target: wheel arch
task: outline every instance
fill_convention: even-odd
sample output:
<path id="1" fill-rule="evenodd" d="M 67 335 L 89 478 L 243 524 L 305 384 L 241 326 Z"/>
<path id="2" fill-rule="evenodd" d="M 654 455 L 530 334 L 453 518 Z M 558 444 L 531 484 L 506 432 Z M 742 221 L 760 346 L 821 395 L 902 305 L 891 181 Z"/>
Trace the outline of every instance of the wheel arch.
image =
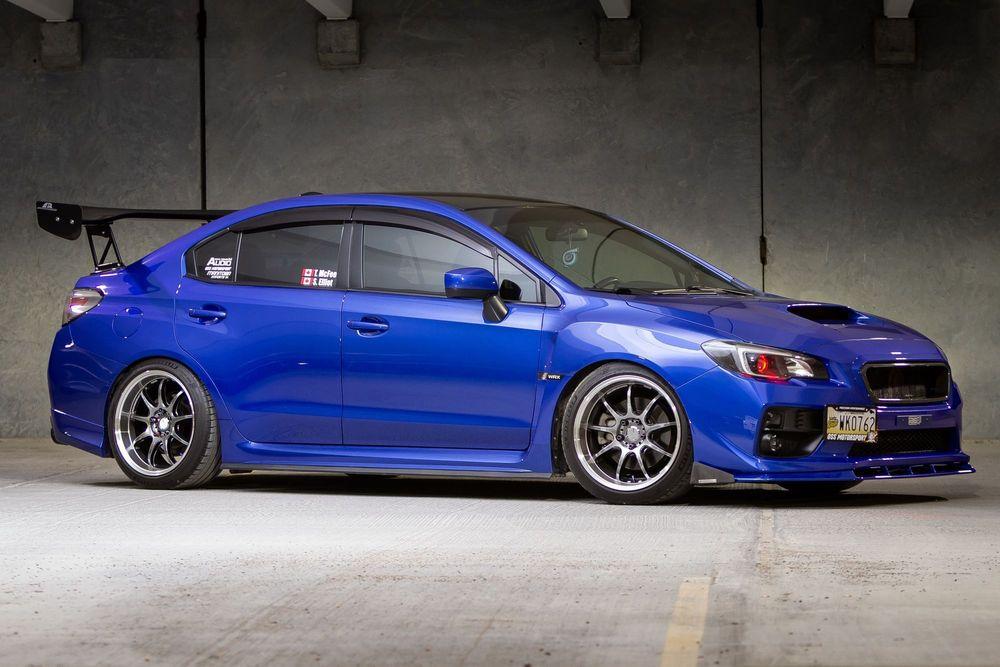
<path id="1" fill-rule="evenodd" d="M 653 365 L 640 359 L 623 357 L 598 359 L 576 370 L 565 382 L 559 393 L 551 418 L 551 435 L 549 444 L 553 473 L 564 474 L 570 470 L 564 459 L 560 440 L 563 414 L 565 406 L 575 389 L 592 373 L 602 367 L 613 364 L 632 365 L 654 374 L 658 380 L 677 394 L 676 390 L 671 383 L 664 378 L 663 373 Z M 681 408 L 687 420 L 690 434 L 690 420 L 682 404 Z"/>
<path id="2" fill-rule="evenodd" d="M 215 406 L 217 420 L 230 419 L 226 405 L 210 377 L 193 361 L 171 352 L 158 351 L 148 353 L 131 361 L 119 371 L 112 381 L 106 394 L 104 404 L 102 425 L 104 432 L 103 446 L 108 456 L 111 452 L 110 434 L 107 427 L 113 398 L 124 380 L 135 368 L 150 361 L 163 360 L 181 365 L 195 376 L 207 389 Z"/>

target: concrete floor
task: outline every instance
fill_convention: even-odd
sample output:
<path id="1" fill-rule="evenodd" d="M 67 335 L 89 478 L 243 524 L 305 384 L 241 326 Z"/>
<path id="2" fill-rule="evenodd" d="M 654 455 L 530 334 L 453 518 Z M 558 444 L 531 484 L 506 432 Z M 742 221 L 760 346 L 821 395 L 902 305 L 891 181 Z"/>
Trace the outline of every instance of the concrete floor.
<path id="1" fill-rule="evenodd" d="M 976 476 L 867 483 L 831 502 L 796 500 L 783 491 L 752 487 L 700 491 L 682 506 L 617 508 L 593 500 L 574 485 L 533 482 L 406 480 L 260 474 L 222 477 L 206 489 L 180 492 L 146 491 L 130 485 L 112 462 L 40 440 L 0 440 L 0 660 L 3 664 L 160 663 L 494 664 L 765 665 L 996 665 L 1000 657 L 1000 443 L 970 443 Z"/>

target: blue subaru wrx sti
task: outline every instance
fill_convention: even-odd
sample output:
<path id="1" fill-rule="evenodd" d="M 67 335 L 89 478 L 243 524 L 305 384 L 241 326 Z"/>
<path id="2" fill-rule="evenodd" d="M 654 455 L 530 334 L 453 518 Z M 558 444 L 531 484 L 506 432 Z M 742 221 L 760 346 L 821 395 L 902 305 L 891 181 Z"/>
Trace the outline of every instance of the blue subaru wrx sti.
<path id="1" fill-rule="evenodd" d="M 774 483 L 798 492 L 838 493 L 866 479 L 905 478 L 974 472 L 960 446 L 961 400 L 942 349 L 910 328 L 842 305 L 796 301 L 761 292 L 646 231 L 594 211 L 531 199 L 459 194 L 304 195 L 236 211 L 125 210 L 39 202 L 36 209 L 42 229 L 71 240 L 86 232 L 96 271 L 76 282 L 54 341 L 49 368 L 53 440 L 116 459 L 125 474 L 142 486 L 164 489 L 205 485 L 224 469 L 526 477 L 573 477 L 593 495 L 614 503 L 653 503 L 677 499 L 695 484 Z M 123 264 L 111 224 L 129 218 L 198 219 L 211 221 L 132 264 Z"/>

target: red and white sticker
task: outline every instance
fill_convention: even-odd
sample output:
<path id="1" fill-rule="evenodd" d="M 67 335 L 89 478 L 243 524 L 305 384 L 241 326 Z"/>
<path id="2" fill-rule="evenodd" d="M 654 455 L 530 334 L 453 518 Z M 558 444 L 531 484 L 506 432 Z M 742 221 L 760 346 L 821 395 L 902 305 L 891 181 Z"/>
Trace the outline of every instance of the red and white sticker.
<path id="1" fill-rule="evenodd" d="M 337 276 L 337 272 L 333 270 L 314 268 L 301 268 L 300 285 L 310 287 L 333 287 Z"/>

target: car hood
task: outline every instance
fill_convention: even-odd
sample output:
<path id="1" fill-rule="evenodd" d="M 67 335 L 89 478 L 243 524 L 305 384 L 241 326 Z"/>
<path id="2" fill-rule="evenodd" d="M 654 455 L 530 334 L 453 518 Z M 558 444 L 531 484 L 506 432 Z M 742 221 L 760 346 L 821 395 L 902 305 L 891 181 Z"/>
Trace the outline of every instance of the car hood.
<path id="1" fill-rule="evenodd" d="M 916 331 L 898 323 L 836 304 L 799 301 L 778 297 L 740 297 L 720 295 L 670 295 L 666 296 L 629 296 L 627 302 L 633 307 L 650 312 L 659 318 L 685 321 L 716 330 L 720 339 L 737 340 L 794 350 L 845 363 L 875 361 L 914 360 L 931 361 L 944 360 L 941 351 L 933 342 Z"/>

